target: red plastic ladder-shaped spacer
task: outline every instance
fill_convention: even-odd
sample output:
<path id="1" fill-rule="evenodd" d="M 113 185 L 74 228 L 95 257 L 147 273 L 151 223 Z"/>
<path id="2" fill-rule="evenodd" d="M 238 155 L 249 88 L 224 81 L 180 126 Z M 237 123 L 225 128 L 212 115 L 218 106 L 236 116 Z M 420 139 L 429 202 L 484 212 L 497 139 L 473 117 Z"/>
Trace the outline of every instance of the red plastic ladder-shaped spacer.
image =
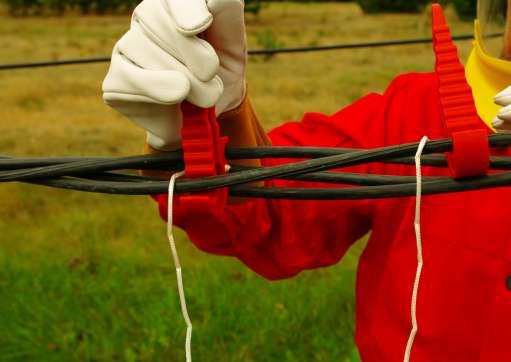
<path id="1" fill-rule="evenodd" d="M 465 70 L 459 58 L 457 49 L 452 40 L 451 34 L 440 5 L 432 4 L 432 21 L 433 43 L 436 59 L 436 72 L 438 76 L 440 99 L 446 128 L 453 140 L 453 150 L 448 156 L 449 166 L 453 177 L 460 178 L 484 175 L 488 172 L 490 152 L 488 138 L 489 130 L 478 116 L 471 89 L 465 77 Z"/>
<path id="2" fill-rule="evenodd" d="M 181 133 L 182 137 L 182 144 L 185 167 L 185 178 L 199 178 L 224 174 L 226 172 L 225 149 L 227 142 L 227 137 L 220 137 L 220 130 L 216 120 L 214 108 L 204 109 L 193 105 L 187 102 L 182 103 L 183 120 L 183 124 Z M 212 207 L 220 207 L 226 203 L 227 199 L 227 188 L 202 193 L 186 194 L 177 196 L 177 202 L 183 207 L 194 209 L 200 209 Z"/>

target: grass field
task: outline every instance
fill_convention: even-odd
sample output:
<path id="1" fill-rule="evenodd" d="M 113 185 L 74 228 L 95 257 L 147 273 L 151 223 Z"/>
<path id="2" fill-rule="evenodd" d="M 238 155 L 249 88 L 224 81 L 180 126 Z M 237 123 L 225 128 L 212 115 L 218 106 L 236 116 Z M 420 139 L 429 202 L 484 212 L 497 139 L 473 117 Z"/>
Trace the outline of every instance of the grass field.
<path id="1" fill-rule="evenodd" d="M 159 220 L 150 198 L 105 196 L 56 191 L 34 186 L 10 184 L 0 186 L 0 361 L 183 361 L 184 323 L 181 319 L 174 276 L 163 223 Z M 292 280 L 269 284 L 234 260 L 209 256 L 199 252 L 179 233 L 179 244 L 191 317 L 194 323 L 193 353 L 196 361 L 358 361 L 352 340 L 354 277 L 360 244 L 336 267 L 306 273 Z M 100 89 L 108 64 L 0 72 L 0 155 L 123 155 L 140 154 L 144 134 L 102 103 Z M 409 71 L 429 71 L 434 66 L 430 45 L 420 45 L 316 54 L 282 55 L 269 60 L 251 58 L 248 71 L 249 89 L 256 107 L 267 128 L 298 118 L 306 111 L 333 112 L 370 91 L 382 91 L 395 75 Z M 386 15 L 364 16 L 355 4 L 294 4 L 280 3 L 266 7 L 258 17 L 247 18 L 250 48 L 260 47 L 267 40 L 287 46 L 313 45 L 423 36 L 429 36 L 429 15 Z M 129 16 L 108 17 L 12 18 L 0 14 L 0 63 L 106 55 L 129 24 Z M 450 11 L 449 16 L 454 33 L 471 33 L 472 24 L 459 22 Z M 460 43 L 462 56 L 469 54 L 470 42 Z"/>

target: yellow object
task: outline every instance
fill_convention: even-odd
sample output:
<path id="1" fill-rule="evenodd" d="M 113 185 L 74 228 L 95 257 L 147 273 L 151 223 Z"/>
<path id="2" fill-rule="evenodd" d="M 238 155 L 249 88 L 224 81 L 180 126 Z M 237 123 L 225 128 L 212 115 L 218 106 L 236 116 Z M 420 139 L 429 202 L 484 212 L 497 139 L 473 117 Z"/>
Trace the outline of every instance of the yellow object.
<path id="1" fill-rule="evenodd" d="M 466 65 L 466 74 L 467 80 L 471 87 L 478 113 L 482 120 L 492 129 L 491 123 L 501 108 L 502 107 L 494 103 L 494 97 L 500 92 L 511 85 L 511 62 L 491 56 L 485 51 L 480 24 L 477 19 L 475 22 L 475 39 L 473 45 L 473 49 Z"/>

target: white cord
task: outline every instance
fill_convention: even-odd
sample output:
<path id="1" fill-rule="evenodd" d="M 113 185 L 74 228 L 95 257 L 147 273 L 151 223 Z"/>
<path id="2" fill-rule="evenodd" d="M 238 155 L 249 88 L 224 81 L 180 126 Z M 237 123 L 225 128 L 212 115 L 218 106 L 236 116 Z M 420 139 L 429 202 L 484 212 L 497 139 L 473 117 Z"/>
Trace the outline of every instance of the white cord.
<path id="1" fill-rule="evenodd" d="M 416 194 L 415 215 L 414 226 L 416 239 L 417 255 L 417 266 L 413 289 L 411 304 L 411 313 L 412 327 L 406 347 L 404 358 L 404 362 L 409 362 L 412 349 L 416 335 L 418 331 L 417 313 L 417 302 L 420 280 L 423 267 L 423 255 L 421 233 L 421 208 L 422 186 L 421 158 L 424 148 L 429 140 L 425 135 L 420 142 L 415 156 L 416 176 Z"/>
<path id="2" fill-rule="evenodd" d="M 182 275 L 182 270 L 173 234 L 173 200 L 175 183 L 178 178 L 182 177 L 185 173 L 184 171 L 173 174 L 170 180 L 168 190 L 167 235 L 173 258 L 176 272 L 181 309 L 187 328 L 186 333 L 185 348 L 186 362 L 192 362 L 191 350 L 192 330 L 192 323 L 188 313 L 185 296 Z M 226 165 L 225 168 L 226 172 L 230 172 L 230 165 Z"/>
<path id="3" fill-rule="evenodd" d="M 182 270 L 173 234 L 173 202 L 174 188 L 176 179 L 184 175 L 184 172 L 179 172 L 174 174 L 173 174 L 170 180 L 168 190 L 168 205 L 167 228 L 167 235 L 171 250 L 176 270 L 176 274 L 181 308 L 182 314 L 187 327 L 186 334 L 185 348 L 186 358 L 186 362 L 192 362 L 191 351 L 192 327 L 192 323 L 189 316 L 187 308 L 182 277 Z"/>

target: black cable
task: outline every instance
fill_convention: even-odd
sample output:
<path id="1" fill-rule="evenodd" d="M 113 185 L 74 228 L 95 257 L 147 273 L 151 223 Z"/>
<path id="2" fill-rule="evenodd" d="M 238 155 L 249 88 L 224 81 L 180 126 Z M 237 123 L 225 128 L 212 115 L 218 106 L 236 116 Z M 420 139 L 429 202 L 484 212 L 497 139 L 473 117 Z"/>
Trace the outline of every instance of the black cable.
<path id="1" fill-rule="evenodd" d="M 38 62 L 16 63 L 0 64 L 0 70 L 11 70 L 27 68 L 51 67 L 55 66 L 72 65 L 100 63 L 110 62 L 110 57 L 98 57 L 96 58 L 68 59 L 59 61 L 42 61 Z"/>
<path id="2" fill-rule="evenodd" d="M 69 163 L 88 160 L 91 161 L 96 161 L 110 159 L 114 158 L 100 157 L 53 157 L 21 158 L 16 157 L 0 156 L 0 171 L 10 170 L 11 171 L 15 170 L 50 166 Z"/>
<path id="3" fill-rule="evenodd" d="M 316 172 L 299 175 L 285 177 L 279 178 L 281 179 L 307 182 L 340 184 L 347 185 L 368 186 L 389 185 L 393 184 L 416 183 L 416 176 L 398 176 L 388 175 L 366 174 L 343 172 Z M 425 176 L 421 179 L 425 181 L 436 181 L 449 179 L 448 177 L 436 176 Z M 230 171 L 242 171 L 255 168 L 252 167 L 236 166 L 232 166 Z M 151 181 L 159 181 L 154 179 Z"/>
<path id="4" fill-rule="evenodd" d="M 364 186 L 390 185 L 394 184 L 413 183 L 417 182 L 415 176 L 397 176 L 389 175 L 367 174 L 340 172 L 317 172 L 300 175 L 284 177 L 279 179 L 307 182 L 336 184 Z M 115 173 L 102 173 L 102 174 L 82 176 L 78 179 L 87 180 L 125 182 L 164 182 L 168 185 L 168 180 L 155 177 L 140 176 Z M 262 167 L 250 167 L 233 165 L 229 172 L 240 172 L 255 169 L 259 169 Z M 424 176 L 423 181 L 431 181 L 448 180 L 448 177 L 440 176 Z"/>
<path id="5" fill-rule="evenodd" d="M 231 175 L 207 178 L 195 181 L 199 188 L 187 190 L 191 192 L 200 191 L 250 182 L 302 174 L 355 165 L 363 163 L 387 161 L 396 158 L 408 157 L 414 154 L 418 144 L 412 143 L 369 150 L 352 150 L 348 153 L 335 154 L 314 159 L 255 170 L 249 170 L 245 172 Z M 164 166 L 169 170 L 181 160 L 182 152 L 175 152 L 168 155 L 164 154 L 151 155 L 150 162 L 145 156 L 134 156 L 115 159 L 93 160 L 87 160 L 36 168 L 0 172 L 0 182 L 6 182 L 30 180 L 41 178 L 72 176 L 79 176 L 94 173 L 98 173 L 123 169 L 134 169 L 138 168 L 145 169 L 155 166 Z M 449 152 L 453 143 L 449 139 L 430 141 L 424 149 L 424 154 L 443 152 Z M 500 134 L 489 136 L 489 141 L 492 147 L 501 147 L 511 144 L 511 135 Z M 235 152 L 237 157 L 245 158 L 249 155 L 247 149 Z M 264 151 L 271 153 L 269 148 L 261 148 L 256 153 L 264 155 Z M 328 149 L 324 151 L 335 153 L 335 149 Z M 288 151 L 287 149 L 280 149 L 285 155 Z M 312 149 L 312 153 L 320 150 Z M 292 151 L 298 152 L 299 148 Z M 341 149 L 342 153 L 346 149 Z"/>
<path id="6" fill-rule="evenodd" d="M 251 159 L 280 158 L 316 158 L 339 154 L 343 154 L 363 150 L 361 149 L 339 148 L 295 147 L 259 147 L 255 148 L 239 148 L 226 150 L 226 156 L 228 160 Z M 10 171 L 59 165 L 85 161 L 110 161 L 114 162 L 118 159 L 111 157 L 62 157 L 44 158 L 40 157 L 34 158 L 13 158 L 5 156 L 0 156 L 0 171 Z M 172 151 L 164 154 L 150 154 L 138 157 L 137 161 L 132 162 L 135 169 L 178 169 L 183 167 L 182 158 L 182 151 Z M 425 155 L 422 160 L 424 164 L 428 166 L 444 167 L 448 164 L 444 155 Z M 413 156 L 385 161 L 386 163 L 407 164 L 414 164 Z M 508 159 L 506 157 L 503 164 L 501 160 L 498 164 L 506 169 L 511 166 L 511 162 L 504 162 Z M 497 161 L 498 158 L 492 156 L 492 160 Z M 163 157 L 167 162 L 163 161 Z"/>
<path id="7" fill-rule="evenodd" d="M 362 187 L 324 188 L 283 188 L 235 186 L 229 188 L 229 195 L 239 197 L 303 200 L 349 200 L 390 198 L 414 196 L 416 191 L 416 183 L 406 183 L 402 184 Z M 121 195 L 135 195 L 162 194 L 167 192 L 168 181 L 146 181 L 134 183 L 130 182 L 110 182 L 63 178 L 46 180 L 28 181 L 28 183 L 64 189 L 98 193 Z M 497 174 L 470 179 L 458 180 L 447 179 L 427 181 L 423 182 L 423 195 L 427 195 L 478 190 L 489 188 L 511 186 L 511 172 Z M 185 183 L 191 181 L 182 181 L 182 185 L 176 184 L 176 193 L 183 193 L 186 188 Z"/>
<path id="8" fill-rule="evenodd" d="M 390 198 L 415 196 L 416 192 L 416 183 L 407 184 L 350 188 L 330 188 L 320 189 L 298 188 L 277 188 L 234 186 L 229 189 L 230 196 L 243 197 L 299 200 L 346 200 Z M 478 190 L 490 188 L 503 187 L 511 185 L 511 171 L 477 178 L 458 180 L 449 180 L 425 182 L 422 185 L 422 195 L 428 195 L 459 192 Z"/>
<path id="9" fill-rule="evenodd" d="M 171 169 L 176 166 L 182 165 L 182 151 L 177 151 L 170 154 L 154 154 L 149 158 L 145 156 L 137 156 L 118 158 L 91 158 L 69 162 L 63 161 L 65 159 L 60 159 L 61 163 L 54 163 L 50 160 L 48 166 L 40 166 L 32 168 L 25 168 L 12 171 L 0 171 L 0 182 L 15 181 L 19 181 L 38 178 L 58 177 L 65 176 L 78 176 L 90 173 L 98 173 L 115 170 L 124 169 L 135 169 L 162 168 Z M 0 169 L 4 169 L 14 160 L 0 160 Z M 34 160 L 29 160 L 28 164 Z"/>
<path id="10" fill-rule="evenodd" d="M 431 38 L 416 38 L 414 39 L 409 39 L 382 41 L 367 42 L 347 44 L 339 44 L 320 46 L 262 49 L 249 50 L 248 54 L 253 56 L 266 55 L 272 55 L 288 53 L 298 53 L 352 49 L 410 45 L 419 44 L 425 44 L 433 42 Z M 45 67 L 86 64 L 110 62 L 110 57 L 96 57 L 94 58 L 71 59 L 56 61 L 47 61 L 5 64 L 0 64 L 0 70 L 9 70 L 29 68 Z M 466 35 L 453 36 L 453 40 L 469 40 L 473 39 L 473 34 L 464 34 Z M 489 34 L 488 37 L 497 37 L 503 34 Z"/>
<path id="11" fill-rule="evenodd" d="M 256 148 L 246 148 L 226 149 L 227 160 L 278 158 L 301 159 L 322 157 L 361 151 L 364 149 L 336 148 L 296 147 L 258 147 Z M 108 161 L 110 165 L 103 166 L 114 170 L 120 168 L 116 158 L 110 157 L 73 157 L 39 158 L 12 158 L 4 156 L 0 156 L 0 175 L 5 175 L 2 171 L 10 171 L 39 168 L 82 162 Z M 161 170 L 183 170 L 182 151 L 173 151 L 162 154 L 155 154 L 132 157 L 131 168 L 138 170 L 144 169 Z M 423 155 L 422 160 L 423 166 L 440 167 L 447 167 L 447 161 L 445 155 Z M 511 170 L 511 158 L 505 157 L 491 156 L 490 161 L 490 167 L 494 170 Z M 414 157 L 403 157 L 394 159 L 378 161 L 383 163 L 394 164 L 414 165 Z M 75 164 L 76 172 L 80 173 L 79 164 Z"/>
<path id="12" fill-rule="evenodd" d="M 364 48 L 410 45 L 421 44 L 432 44 L 432 38 L 424 37 L 425 38 L 405 39 L 399 40 L 379 41 L 358 43 L 346 44 L 340 44 L 320 46 L 310 47 L 302 47 L 284 48 L 268 49 L 252 50 L 248 52 L 251 55 L 272 55 L 284 53 L 297 53 L 321 51 L 340 50 Z M 458 41 L 475 39 L 473 34 L 466 34 L 464 35 L 453 36 L 452 39 Z M 502 34 L 491 34 L 487 37 L 493 37 L 502 36 Z"/>

